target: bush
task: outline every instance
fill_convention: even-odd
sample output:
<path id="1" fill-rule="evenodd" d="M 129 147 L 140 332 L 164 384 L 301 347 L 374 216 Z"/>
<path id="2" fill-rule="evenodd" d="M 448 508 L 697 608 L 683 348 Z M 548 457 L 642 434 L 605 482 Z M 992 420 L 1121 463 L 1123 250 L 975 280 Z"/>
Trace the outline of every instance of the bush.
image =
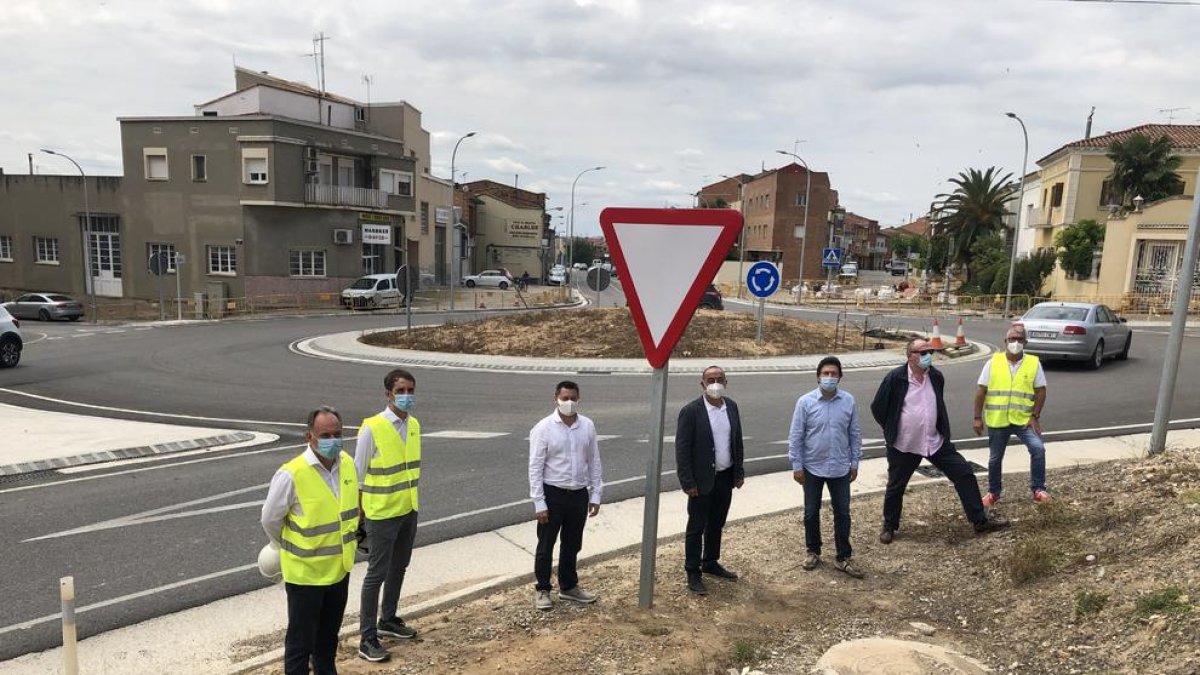
<path id="1" fill-rule="evenodd" d="M 1063 270 L 1081 279 L 1091 278 L 1095 251 L 1104 240 L 1105 227 L 1090 219 L 1084 219 L 1067 226 L 1057 233 L 1054 238 L 1054 246 L 1058 249 L 1057 256 Z"/>
<path id="2" fill-rule="evenodd" d="M 1109 597 L 1108 594 L 1079 590 L 1075 597 L 1075 615 L 1077 619 L 1081 618 L 1088 615 L 1099 613 L 1107 603 Z"/>
<path id="3" fill-rule="evenodd" d="M 1047 537 L 1035 537 L 1022 540 L 1016 546 L 1010 555 L 1007 566 L 1009 575 L 1013 582 L 1019 585 L 1052 575 L 1065 556 L 1054 539 Z"/>
<path id="4" fill-rule="evenodd" d="M 1184 595 L 1183 589 L 1177 586 L 1170 586 L 1162 590 L 1139 597 L 1135 602 L 1135 613 L 1141 617 L 1145 617 L 1155 614 L 1178 614 L 1190 611 L 1190 605 L 1182 599 Z"/>

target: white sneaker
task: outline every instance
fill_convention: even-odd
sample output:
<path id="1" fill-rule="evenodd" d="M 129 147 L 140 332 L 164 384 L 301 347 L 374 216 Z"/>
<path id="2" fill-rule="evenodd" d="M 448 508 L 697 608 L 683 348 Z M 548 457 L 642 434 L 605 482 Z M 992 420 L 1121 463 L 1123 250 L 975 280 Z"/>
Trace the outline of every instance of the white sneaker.
<path id="1" fill-rule="evenodd" d="M 559 592 L 559 598 L 563 600 L 567 600 L 583 604 L 590 604 L 596 602 L 598 596 L 592 593 L 586 591 L 577 585 L 576 587 L 568 590 Z"/>
<path id="2" fill-rule="evenodd" d="M 535 590 L 535 607 L 540 610 L 549 610 L 553 608 L 553 603 L 550 592 L 545 590 Z"/>

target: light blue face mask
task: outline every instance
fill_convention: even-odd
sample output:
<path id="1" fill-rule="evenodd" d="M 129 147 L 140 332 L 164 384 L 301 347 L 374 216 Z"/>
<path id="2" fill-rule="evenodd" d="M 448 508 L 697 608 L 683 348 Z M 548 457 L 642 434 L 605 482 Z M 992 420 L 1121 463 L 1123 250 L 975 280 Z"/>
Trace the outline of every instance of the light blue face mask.
<path id="1" fill-rule="evenodd" d="M 396 394 L 393 398 L 394 407 L 403 412 L 408 412 L 412 410 L 415 405 L 415 394 Z"/>
<path id="2" fill-rule="evenodd" d="M 836 377 L 823 377 L 819 379 L 819 385 L 821 389 L 826 392 L 831 393 L 836 391 L 840 382 L 840 378 Z"/>
<path id="3" fill-rule="evenodd" d="M 334 459 L 338 457 L 342 450 L 343 446 L 343 442 L 341 438 L 318 438 L 316 450 L 317 454 L 327 459 Z"/>
<path id="4" fill-rule="evenodd" d="M 933 358 L 933 354 L 922 354 L 919 359 L 919 364 L 922 369 L 928 370 L 932 366 Z"/>

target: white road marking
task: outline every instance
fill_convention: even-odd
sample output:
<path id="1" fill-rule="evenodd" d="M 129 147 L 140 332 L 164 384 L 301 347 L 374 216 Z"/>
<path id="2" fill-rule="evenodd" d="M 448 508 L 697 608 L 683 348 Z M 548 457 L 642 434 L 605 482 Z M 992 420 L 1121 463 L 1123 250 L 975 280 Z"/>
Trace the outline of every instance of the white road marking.
<path id="1" fill-rule="evenodd" d="M 454 439 L 481 440 L 494 438 L 509 435 L 509 432 L 489 432 L 475 431 L 453 430 L 443 430 L 422 435 L 423 438 L 443 438 Z"/>
<path id="2" fill-rule="evenodd" d="M 597 434 L 597 441 L 604 441 L 616 439 L 622 437 L 619 435 L 613 435 Z"/>
<path id="3" fill-rule="evenodd" d="M 6 393 L 51 402 L 68 405 L 74 408 L 85 408 L 90 409 L 178 419 L 196 420 L 219 423 L 240 423 L 304 428 L 306 423 L 269 421 L 212 417 L 156 412 L 97 405 L 60 399 L 7 388 L 0 388 L 0 393 Z M 357 426 L 345 426 L 342 428 L 357 430 Z"/>

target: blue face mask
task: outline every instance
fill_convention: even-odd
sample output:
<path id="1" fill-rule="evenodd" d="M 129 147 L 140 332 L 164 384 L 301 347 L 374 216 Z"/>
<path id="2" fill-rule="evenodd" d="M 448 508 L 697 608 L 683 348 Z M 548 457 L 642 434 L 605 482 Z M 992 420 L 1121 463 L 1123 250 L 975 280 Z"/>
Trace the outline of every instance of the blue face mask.
<path id="1" fill-rule="evenodd" d="M 393 398 L 393 405 L 399 410 L 403 412 L 408 412 L 412 410 L 415 405 L 415 394 L 396 394 Z"/>
<path id="2" fill-rule="evenodd" d="M 334 459 L 338 457 L 341 452 L 343 447 L 343 443 L 341 438 L 319 438 L 317 441 L 317 446 L 315 450 L 317 454 L 327 459 Z"/>
<path id="3" fill-rule="evenodd" d="M 927 370 L 932 366 L 933 358 L 933 354 L 922 354 L 919 359 L 919 365 L 922 369 Z"/>
<path id="4" fill-rule="evenodd" d="M 819 385 L 821 390 L 830 393 L 835 392 L 837 389 L 839 384 L 840 378 L 836 377 L 823 377 L 819 379 Z"/>

